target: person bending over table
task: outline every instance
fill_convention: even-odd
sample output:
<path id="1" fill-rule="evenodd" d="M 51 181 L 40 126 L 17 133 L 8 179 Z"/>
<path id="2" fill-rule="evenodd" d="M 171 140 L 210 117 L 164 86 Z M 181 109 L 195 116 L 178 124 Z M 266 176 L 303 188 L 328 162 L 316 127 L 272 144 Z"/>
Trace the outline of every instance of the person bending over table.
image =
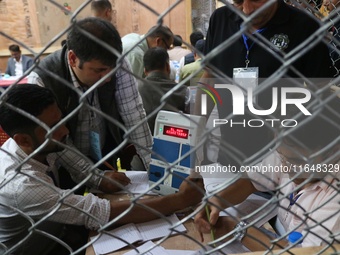
<path id="1" fill-rule="evenodd" d="M 181 185 L 178 193 L 165 196 L 139 200 L 133 202 L 127 201 L 111 202 L 91 194 L 85 196 L 73 194 L 73 190 L 63 190 L 58 187 L 54 168 L 58 161 L 57 155 L 70 148 L 65 149 L 69 132 L 62 118 L 62 114 L 57 105 L 55 96 L 49 89 L 31 84 L 13 85 L 2 98 L 0 109 L 0 124 L 3 129 L 11 138 L 5 142 L 0 151 L 0 174 L 1 178 L 0 191 L 0 243 L 6 246 L 0 246 L 0 253 L 3 254 L 5 249 L 10 249 L 9 254 L 24 254 L 28 251 L 32 254 L 70 254 L 63 244 L 58 243 L 53 239 L 61 239 L 74 250 L 79 248 L 86 244 L 88 233 L 85 229 L 97 230 L 112 220 L 112 226 L 148 221 L 194 205 L 201 201 L 204 191 L 202 180 L 198 179 L 187 178 Z M 86 247 L 81 250 L 84 254 Z"/>

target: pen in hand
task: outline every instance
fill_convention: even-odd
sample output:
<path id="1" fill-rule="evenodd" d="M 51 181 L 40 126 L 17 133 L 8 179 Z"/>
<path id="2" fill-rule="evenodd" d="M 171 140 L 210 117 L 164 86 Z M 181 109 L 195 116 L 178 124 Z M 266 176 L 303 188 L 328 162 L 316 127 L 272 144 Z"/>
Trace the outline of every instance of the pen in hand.
<path id="1" fill-rule="evenodd" d="M 110 164 L 106 161 L 104 161 L 103 164 L 107 167 L 109 167 L 107 168 L 114 171 L 117 172 L 117 169 L 116 169 Z"/>
<path id="2" fill-rule="evenodd" d="M 210 214 L 209 209 L 207 204 L 205 207 L 208 223 L 209 222 L 210 224 Z M 211 236 L 212 241 L 216 240 L 215 239 L 214 231 L 212 227 L 211 228 L 211 232 L 210 230 Z M 214 244 L 214 247 L 216 247 L 216 244 Z"/>
<path id="3" fill-rule="evenodd" d="M 131 180 L 123 173 L 118 172 L 118 170 L 114 168 L 111 164 L 106 161 L 104 161 L 103 164 L 111 170 L 116 173 L 116 177 L 115 179 L 123 185 L 125 186 L 131 184 Z M 120 177 L 122 178 L 119 178 Z"/>

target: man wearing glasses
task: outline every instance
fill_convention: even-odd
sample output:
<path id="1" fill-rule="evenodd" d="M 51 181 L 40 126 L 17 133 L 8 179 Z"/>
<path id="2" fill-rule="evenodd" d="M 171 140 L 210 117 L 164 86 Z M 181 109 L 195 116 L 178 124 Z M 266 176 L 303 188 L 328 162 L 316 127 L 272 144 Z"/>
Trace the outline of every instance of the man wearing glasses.
<path id="1" fill-rule="evenodd" d="M 143 59 L 145 53 L 149 48 L 160 47 L 165 48 L 163 49 L 169 50 L 171 45 L 173 44 L 173 33 L 168 27 L 164 26 L 154 26 L 144 35 L 140 35 L 135 33 L 131 33 L 126 35 L 122 37 L 123 49 L 123 54 L 125 54 L 132 68 L 132 71 L 136 78 L 142 78 L 144 74 L 144 70 Z"/>

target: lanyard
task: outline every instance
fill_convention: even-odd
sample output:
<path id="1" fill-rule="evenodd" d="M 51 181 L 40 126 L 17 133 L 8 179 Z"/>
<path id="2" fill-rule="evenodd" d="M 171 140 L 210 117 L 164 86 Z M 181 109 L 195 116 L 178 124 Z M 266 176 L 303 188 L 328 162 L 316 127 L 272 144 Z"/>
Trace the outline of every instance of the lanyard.
<path id="1" fill-rule="evenodd" d="M 248 36 L 247 35 L 243 33 L 242 35 L 243 41 L 247 51 L 246 54 L 246 58 L 245 62 L 246 64 L 246 68 L 248 68 L 248 64 L 250 63 L 249 56 L 250 51 L 254 45 L 255 41 L 254 40 L 250 46 L 249 46 L 247 42 L 248 38 Z M 253 36 L 255 33 L 261 33 L 265 30 L 267 29 L 265 28 L 264 28 L 256 30 L 253 34 L 252 32 Z"/>
<path id="2" fill-rule="evenodd" d="M 291 193 L 289 198 L 290 200 L 289 208 L 294 205 L 302 194 L 302 193 L 298 195 L 294 196 L 294 193 Z"/>
<path id="3" fill-rule="evenodd" d="M 290 202 L 288 208 L 287 208 L 285 217 L 284 221 L 286 221 L 287 220 L 288 214 L 292 206 L 295 204 L 302 194 L 302 193 L 299 194 L 294 196 L 294 192 L 290 194 L 289 198 Z"/>

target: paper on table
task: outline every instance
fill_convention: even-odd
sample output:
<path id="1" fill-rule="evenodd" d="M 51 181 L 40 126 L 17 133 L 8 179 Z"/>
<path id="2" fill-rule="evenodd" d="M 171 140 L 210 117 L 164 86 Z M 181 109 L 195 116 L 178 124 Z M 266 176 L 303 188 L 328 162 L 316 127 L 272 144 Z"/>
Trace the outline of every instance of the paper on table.
<path id="1" fill-rule="evenodd" d="M 210 252 L 213 248 L 209 246 L 207 246 L 203 249 L 198 250 L 191 254 L 192 255 L 203 255 L 207 254 L 212 255 L 231 254 L 233 254 L 249 252 L 251 251 L 247 248 L 241 243 L 237 241 L 234 241 L 234 242 L 230 244 L 218 251 L 212 253 Z"/>
<path id="2" fill-rule="evenodd" d="M 123 254 L 126 255 L 137 255 L 142 253 L 144 254 L 147 255 L 172 255 L 172 253 L 168 253 L 162 246 L 156 246 L 156 244 L 151 241 L 149 241 L 138 247 L 137 246 L 138 253 L 136 250 L 132 250 L 126 253 Z M 154 248 L 146 253 L 144 253 L 142 252 L 144 252 L 151 248 L 151 247 L 155 247 Z"/>
<path id="3" fill-rule="evenodd" d="M 179 220 L 175 214 L 172 215 L 167 217 L 167 221 L 163 219 L 159 219 L 148 222 L 142 223 L 137 224 L 137 227 L 142 236 L 143 240 L 143 241 L 156 239 L 169 235 L 173 235 L 178 233 L 179 232 L 185 232 L 186 228 L 181 224 L 177 227 L 174 229 L 177 231 L 171 231 L 169 228 L 179 222 Z"/>
<path id="4" fill-rule="evenodd" d="M 163 219 L 159 219 L 143 223 L 135 224 L 128 224 L 107 232 L 111 235 L 103 234 L 99 239 L 94 242 L 93 246 L 96 254 L 103 254 L 111 252 L 122 248 L 128 245 L 138 241 L 146 241 L 159 238 L 166 236 L 175 234 L 179 232 L 184 232 L 186 231 L 185 227 L 181 224 L 176 228 L 176 232 L 169 229 L 171 226 L 179 222 L 179 221 L 176 215 L 166 216 L 167 220 Z M 90 238 L 92 240 L 98 236 Z M 125 240 L 125 242 L 120 240 L 121 239 Z M 119 239 L 113 237 L 119 237 Z"/>
<path id="5" fill-rule="evenodd" d="M 201 166 L 200 170 L 199 174 L 200 173 L 204 180 L 205 189 L 207 193 L 211 193 L 221 187 L 223 186 L 221 185 L 228 182 L 232 183 L 234 179 L 238 177 L 237 173 L 227 172 L 220 172 L 216 170 L 222 167 L 219 163 L 214 163 L 209 165 Z"/>
<path id="6" fill-rule="evenodd" d="M 194 255 L 195 253 L 195 251 L 191 250 L 172 250 L 166 249 L 167 252 L 172 255 Z"/>
<path id="7" fill-rule="evenodd" d="M 138 253 L 136 250 L 132 250 L 128 252 L 123 254 L 124 255 L 137 255 L 142 253 L 144 254 L 147 255 L 194 255 L 195 253 L 195 251 L 191 250 L 173 250 L 165 249 L 161 246 L 159 245 L 155 246 L 157 245 L 151 241 L 149 241 L 138 247 L 137 246 Z M 143 253 L 144 252 L 146 251 L 153 246 L 152 250 L 146 253 Z"/>
<path id="8" fill-rule="evenodd" d="M 135 224 L 128 224 L 108 232 L 112 235 L 103 234 L 93 243 L 93 247 L 96 254 L 105 254 L 110 252 L 116 250 L 120 249 L 126 246 L 130 243 L 133 243 L 142 240 L 142 237 Z M 126 242 L 116 238 L 114 237 L 118 237 L 124 240 L 126 240 Z M 98 236 L 90 238 L 93 239 L 97 237 Z"/>
<path id="9" fill-rule="evenodd" d="M 124 188 L 125 190 L 118 192 L 121 193 L 125 193 L 129 192 L 135 194 L 147 193 L 149 189 L 149 184 L 148 173 L 144 171 L 125 171 L 126 176 L 131 180 L 131 183 L 125 187 Z"/>
<path id="10" fill-rule="evenodd" d="M 260 211 L 246 221 L 250 222 L 254 222 L 256 227 L 260 227 L 269 220 L 277 215 L 277 209 L 278 209 L 276 204 L 271 204 L 267 206 L 264 206 L 268 200 L 266 198 L 253 194 L 252 193 L 243 203 L 226 209 L 220 213 L 220 216 L 227 216 L 227 215 L 236 217 L 241 218 L 252 213 L 261 207 L 263 207 Z M 200 173 L 204 179 L 204 183 L 205 187 L 207 193 L 213 193 L 223 187 L 228 186 L 227 183 L 232 183 L 235 178 L 239 178 L 238 173 L 212 171 L 220 168 L 222 166 L 218 163 L 214 163 L 203 167 L 202 170 L 210 170 Z"/>
<path id="11" fill-rule="evenodd" d="M 240 204 L 226 209 L 220 212 L 220 216 L 233 216 L 239 218 L 249 215 L 253 213 L 262 206 L 262 209 L 247 220 L 249 223 L 254 222 L 256 227 L 260 227 L 267 222 L 272 218 L 276 216 L 278 208 L 276 204 L 272 204 L 265 206 L 264 205 L 269 201 L 265 198 L 254 194 L 251 194 L 245 201 Z"/>

